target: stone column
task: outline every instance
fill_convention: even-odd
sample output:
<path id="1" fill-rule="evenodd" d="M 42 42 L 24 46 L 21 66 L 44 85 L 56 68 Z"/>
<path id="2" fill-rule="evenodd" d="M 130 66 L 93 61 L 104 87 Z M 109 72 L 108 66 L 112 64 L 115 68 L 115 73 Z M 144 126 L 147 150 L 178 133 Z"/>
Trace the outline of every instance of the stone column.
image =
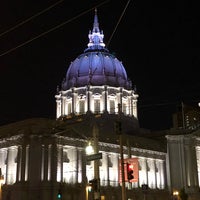
<path id="1" fill-rule="evenodd" d="M 17 175 L 16 177 L 17 170 L 16 172 L 15 170 L 17 169 L 13 167 L 15 167 L 15 161 L 16 155 L 17 155 L 15 151 L 16 151 L 16 147 L 9 147 L 8 150 L 7 157 L 7 161 L 6 176 L 6 184 L 13 184 L 16 180 Z"/>
<path id="2" fill-rule="evenodd" d="M 75 91 L 73 96 L 74 96 L 73 108 L 74 108 L 73 114 L 77 114 L 77 102 L 78 104 L 77 97 L 77 93 Z"/>
<path id="3" fill-rule="evenodd" d="M 156 164 L 156 160 L 154 160 L 156 159 L 152 160 L 153 164 L 153 168 L 155 180 L 155 186 L 154 186 L 156 190 L 157 186 L 157 171 Z"/>
<path id="4" fill-rule="evenodd" d="M 44 181 L 44 155 L 45 157 L 44 153 L 44 151 L 45 153 L 44 148 L 45 150 L 44 145 L 41 145 L 41 181 Z"/>
<path id="5" fill-rule="evenodd" d="M 74 88 L 72 88 L 72 113 L 75 114 L 75 95 Z"/>
<path id="6" fill-rule="evenodd" d="M 106 160 L 105 165 L 105 170 L 106 172 L 105 177 L 105 181 L 106 181 L 105 185 L 109 186 L 110 184 L 110 174 L 109 173 L 110 161 L 111 163 L 110 158 L 108 154 L 103 155 L 105 154 L 102 155 L 105 156 L 105 162 Z M 103 162 L 102 163 L 103 165 Z"/>
<path id="7" fill-rule="evenodd" d="M 112 155 L 112 168 L 111 168 L 113 173 L 112 180 L 110 175 L 112 174 L 109 174 L 110 185 L 113 186 L 119 186 L 119 178 L 120 180 L 119 171 L 119 154 L 115 153 L 117 154 Z"/>
<path id="8" fill-rule="evenodd" d="M 65 152 L 65 156 L 67 155 L 68 160 L 69 158 L 69 164 L 68 162 L 69 168 L 68 174 L 70 172 L 70 173 L 69 176 L 71 177 L 67 177 L 70 181 L 70 183 L 74 183 L 73 184 L 77 183 L 78 177 L 77 170 L 79 169 L 77 168 L 78 162 L 77 153 L 78 153 L 76 148 L 70 148 L 72 149 L 68 149 L 67 152 L 66 154 Z"/>
<path id="9" fill-rule="evenodd" d="M 128 114 L 132 116 L 133 115 L 132 108 L 133 104 L 132 106 L 132 97 L 130 96 L 128 96 Z"/>
<path id="10" fill-rule="evenodd" d="M 165 161 L 163 160 L 161 161 L 160 162 L 160 187 L 161 189 L 165 189 L 166 185 L 164 184 L 166 183 L 165 180 L 165 176 L 166 178 L 165 173 Z"/>
<path id="11" fill-rule="evenodd" d="M 61 102 L 60 98 L 57 98 L 56 101 L 56 118 L 59 118 L 61 115 Z"/>
<path id="12" fill-rule="evenodd" d="M 53 143 L 51 147 L 51 163 L 50 161 L 51 165 L 50 176 L 52 181 L 56 181 L 57 175 L 57 154 L 58 154 L 57 150 L 57 146 L 54 140 Z"/>
<path id="13" fill-rule="evenodd" d="M 123 90 L 124 89 L 120 88 L 119 98 L 119 102 L 121 106 L 121 113 L 123 109 L 122 108 L 122 94 Z"/>
<path id="14" fill-rule="evenodd" d="M 47 175 L 47 179 L 48 181 L 52 180 L 51 177 L 51 173 L 52 167 L 51 162 L 52 164 L 52 145 L 50 144 L 48 144 L 47 158 L 46 162 L 47 160 L 47 166 L 46 170 L 47 168 L 46 173 L 48 173 L 44 175 Z"/>
<path id="15" fill-rule="evenodd" d="M 147 158 L 146 157 L 145 162 L 146 176 L 146 184 L 150 185 L 149 184 L 149 180 L 148 176 L 149 166 Z"/>
<path id="16" fill-rule="evenodd" d="M 197 189 L 198 185 L 198 180 L 197 165 L 197 161 L 195 149 L 193 139 L 191 138 L 185 138 L 185 151 L 186 157 L 185 155 L 186 161 L 185 159 L 186 165 L 186 169 L 187 185 L 190 189 L 191 190 Z"/>
<path id="17" fill-rule="evenodd" d="M 99 160 L 100 167 L 101 165 L 100 170 L 100 178 L 101 184 L 102 186 L 106 186 L 110 184 L 108 184 L 109 180 L 109 155 L 105 153 L 102 153 L 102 158 L 103 159 Z"/>
<path id="18" fill-rule="evenodd" d="M 117 169 L 116 172 L 116 180 L 115 178 L 116 184 L 113 185 L 118 186 L 119 186 L 119 177 L 120 179 L 119 174 L 119 154 L 116 154 L 113 160 L 113 166 L 117 165 L 115 166 L 117 166 L 116 169 Z"/>
<path id="19" fill-rule="evenodd" d="M 49 161 L 49 148 L 48 144 L 45 143 L 43 147 L 44 154 L 44 158 L 43 165 L 44 166 L 43 168 L 43 172 L 44 176 L 43 174 L 43 180 L 46 181 L 48 180 L 49 166 L 48 159 Z"/>
<path id="20" fill-rule="evenodd" d="M 9 158 L 10 154 L 9 156 L 10 152 L 9 148 L 7 148 L 7 152 L 6 165 L 6 171 L 5 184 L 9 184 L 9 179 L 8 174 L 9 176 Z"/>
<path id="21" fill-rule="evenodd" d="M 87 112 L 91 112 L 91 108 L 90 104 L 91 100 L 90 98 L 91 98 L 90 86 L 88 84 L 87 89 Z"/>
<path id="22" fill-rule="evenodd" d="M 21 175 L 22 161 L 22 147 L 20 146 L 18 146 L 17 161 L 17 168 L 16 181 L 21 181 Z"/>
<path id="23" fill-rule="evenodd" d="M 62 182 L 63 180 L 63 146 L 61 145 L 57 145 L 57 150 L 58 148 L 57 152 L 58 156 L 57 154 L 57 180 L 58 182 Z"/>
<path id="24" fill-rule="evenodd" d="M 25 144 L 23 144 L 21 148 L 21 169 L 19 173 L 20 175 L 20 180 L 23 181 L 27 181 L 28 177 L 28 158 L 29 160 L 28 154 L 29 150 L 29 146 L 28 146 Z"/>
<path id="25" fill-rule="evenodd" d="M 4 182 L 6 179 L 6 163 L 5 162 L 7 158 L 7 150 L 5 148 L 1 148 L 3 149 L 0 149 L 0 164 L 2 172 L 2 175 L 4 175 Z"/>
<path id="26" fill-rule="evenodd" d="M 197 163 L 197 167 L 198 177 L 199 183 L 198 184 L 200 188 L 200 146 L 196 146 L 196 151 Z"/>
<path id="27" fill-rule="evenodd" d="M 40 137 L 31 135 L 33 136 L 30 136 L 30 147 L 28 163 L 27 164 L 29 169 L 28 170 L 28 180 L 29 180 L 31 185 L 35 185 L 36 184 L 40 181 L 41 181 L 41 168 L 42 154 L 41 156 L 42 147 Z"/>
<path id="28" fill-rule="evenodd" d="M 61 108 L 62 112 L 62 116 L 65 116 L 66 114 L 66 97 L 64 96 L 62 96 L 62 103 Z"/>
<path id="29" fill-rule="evenodd" d="M 107 107 L 107 94 L 108 96 L 107 92 L 108 94 L 107 90 L 107 86 L 104 86 L 104 112 L 107 113 L 108 112 Z"/>
<path id="30" fill-rule="evenodd" d="M 24 153 L 23 151 L 24 155 L 23 157 L 24 159 L 24 164 L 23 162 L 24 166 L 24 181 L 27 181 L 29 178 L 28 172 L 29 170 L 29 145 L 24 145 L 24 149 L 23 147 Z"/>
<path id="31" fill-rule="evenodd" d="M 134 117 L 138 118 L 137 111 L 137 100 L 134 100 L 133 98 L 132 103 L 132 108 L 133 112 L 132 110 Z"/>

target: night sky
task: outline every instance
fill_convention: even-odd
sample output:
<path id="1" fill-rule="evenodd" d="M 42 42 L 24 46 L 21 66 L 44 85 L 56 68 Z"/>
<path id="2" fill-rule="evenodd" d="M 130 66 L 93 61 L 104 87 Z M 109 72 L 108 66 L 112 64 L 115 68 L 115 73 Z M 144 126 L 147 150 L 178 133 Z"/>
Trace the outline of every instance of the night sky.
<path id="1" fill-rule="evenodd" d="M 169 129 L 172 125 L 172 114 L 178 110 L 182 101 L 188 104 L 197 104 L 200 100 L 200 85 L 198 68 L 200 63 L 199 34 L 199 12 L 198 7 L 193 1 L 178 1 L 138 0 L 132 1 L 118 0 L 102 1 L 92 0 L 88 1 L 78 0 L 66 0 L 62 1 L 50 0 L 35 1 L 11 0 L 2 0 L 0 4 L 0 125 L 34 117 L 45 117 L 55 119 L 56 106 L 55 101 L 56 88 L 62 81 L 71 62 L 88 46 L 88 31 L 92 29 L 94 13 L 94 7 L 98 6 L 98 13 L 100 29 L 104 31 L 104 41 L 106 45 L 110 39 L 108 48 L 123 64 L 129 77 L 136 86 L 138 95 L 138 114 L 140 127 L 154 130 Z M 55 4 L 56 2 L 60 2 L 50 9 L 18 27 L 14 27 Z"/>

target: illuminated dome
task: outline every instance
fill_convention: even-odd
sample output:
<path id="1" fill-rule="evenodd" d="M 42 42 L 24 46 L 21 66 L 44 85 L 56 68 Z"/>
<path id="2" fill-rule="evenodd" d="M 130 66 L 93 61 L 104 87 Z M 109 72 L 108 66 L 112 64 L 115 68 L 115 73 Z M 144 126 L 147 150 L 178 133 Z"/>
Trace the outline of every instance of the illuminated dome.
<path id="1" fill-rule="evenodd" d="M 75 59 L 68 68 L 66 75 L 62 83 L 61 90 L 58 86 L 56 97 L 56 115 L 57 119 L 70 118 L 76 116 L 88 114 L 103 114 L 116 115 L 120 112 L 120 108 L 124 116 L 132 117 L 132 124 L 134 127 L 138 127 L 137 112 L 137 100 L 138 96 L 136 92 L 132 87 L 132 83 L 127 77 L 126 71 L 122 63 L 113 55 L 107 49 L 103 41 L 104 35 L 102 31 L 100 31 L 98 22 L 97 11 L 95 10 L 93 29 L 88 33 L 89 42 L 84 52 Z M 118 106 L 121 105 L 121 108 Z"/>
<path id="2" fill-rule="evenodd" d="M 132 84 L 130 80 L 128 80 L 126 71 L 121 61 L 120 61 L 106 49 L 103 40 L 104 35 L 102 31 L 100 32 L 98 21 L 97 12 L 95 12 L 93 30 L 89 32 L 88 38 L 89 38 L 88 48 L 72 62 L 68 69 L 67 73 L 62 85 L 62 89 L 65 90 L 69 89 L 72 87 L 80 87 L 88 85 L 97 86 L 103 85 L 107 85 L 115 87 L 122 87 L 126 89 L 132 89 Z"/>

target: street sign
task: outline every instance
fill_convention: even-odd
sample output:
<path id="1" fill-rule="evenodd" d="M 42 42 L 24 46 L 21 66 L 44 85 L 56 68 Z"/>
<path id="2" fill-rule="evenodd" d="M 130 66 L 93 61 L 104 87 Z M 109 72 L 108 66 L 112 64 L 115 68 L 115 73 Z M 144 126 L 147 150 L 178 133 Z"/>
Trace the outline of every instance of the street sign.
<path id="1" fill-rule="evenodd" d="M 96 153 L 98 154 L 94 154 L 88 155 L 86 156 L 86 160 L 89 161 L 100 159 L 102 159 L 102 153 Z"/>

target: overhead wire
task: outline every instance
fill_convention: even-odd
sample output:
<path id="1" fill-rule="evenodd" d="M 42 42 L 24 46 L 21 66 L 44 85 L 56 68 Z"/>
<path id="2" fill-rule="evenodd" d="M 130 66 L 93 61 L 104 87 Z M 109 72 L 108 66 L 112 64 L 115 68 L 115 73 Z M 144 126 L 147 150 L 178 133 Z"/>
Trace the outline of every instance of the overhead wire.
<path id="1" fill-rule="evenodd" d="M 111 35 L 108 41 L 106 46 L 108 47 L 113 37 L 113 36 L 115 33 L 117 29 L 119 24 L 121 21 L 122 17 L 123 17 L 126 10 L 130 2 L 130 0 L 126 3 L 126 4 L 124 9 L 121 15 L 120 16 L 120 17 Z"/>
<path id="2" fill-rule="evenodd" d="M 0 58 L 1 57 L 9 53 L 10 53 L 19 48 L 26 45 L 27 44 L 45 35 L 61 27 L 70 22 L 71 22 L 76 19 L 84 15 L 92 10 L 95 10 L 93 9 L 97 8 L 110 1 L 111 0 L 107 0 L 85 11 L 70 19 L 50 29 L 49 30 L 42 33 L 36 36 L 31 39 L 27 40 L 26 42 L 22 43 L 19 45 L 4 52 L 5 53 L 0 54 Z"/>
<path id="3" fill-rule="evenodd" d="M 46 12 L 47 11 L 51 9 L 64 1 L 65 0 L 61 0 L 57 2 L 43 10 L 32 16 L 25 20 L 21 22 L 9 29 L 1 33 L 0 32 L 0 37 L 14 30 L 30 21 Z"/>

